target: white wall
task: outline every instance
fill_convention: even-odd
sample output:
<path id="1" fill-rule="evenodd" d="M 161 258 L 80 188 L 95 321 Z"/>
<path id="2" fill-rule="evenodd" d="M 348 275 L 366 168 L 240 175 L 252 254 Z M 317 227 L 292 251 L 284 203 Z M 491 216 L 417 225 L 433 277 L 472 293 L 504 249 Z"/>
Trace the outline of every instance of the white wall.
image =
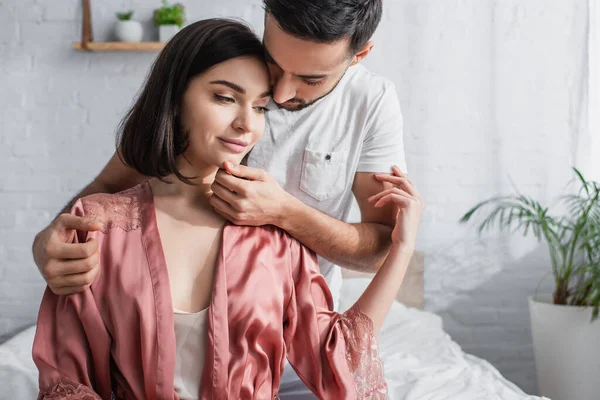
<path id="1" fill-rule="evenodd" d="M 468 351 L 485 358 L 528 392 L 536 391 L 526 296 L 532 294 L 540 278 L 550 271 L 545 251 L 530 241 L 503 237 L 480 241 L 472 235 L 474 229 L 458 226 L 457 219 L 474 203 L 487 196 L 510 191 L 509 176 L 521 190 L 544 201 L 558 195 L 570 177 L 580 120 L 586 52 L 587 1 L 539 0 L 385 0 L 386 8 L 374 51 L 366 63 L 372 70 L 390 77 L 396 84 L 405 115 L 405 139 L 410 173 L 428 202 L 420 234 L 420 246 L 426 253 L 426 307 L 442 315 L 448 332 Z M 0 341 L 34 321 L 44 285 L 29 254 L 32 238 L 76 191 L 92 179 L 114 151 L 114 130 L 141 83 L 154 54 L 88 54 L 71 51 L 71 42 L 79 39 L 81 12 L 79 0 L 2 0 L 0 10 Z M 259 0 L 230 0 L 226 1 L 185 1 L 191 20 L 212 16 L 236 16 L 246 19 L 262 32 L 262 8 Z M 135 19 L 148 21 L 158 1 L 92 1 L 95 40 L 105 40 L 110 34 L 115 10 L 136 9 Z M 550 277 L 541 287 L 549 287 Z"/>

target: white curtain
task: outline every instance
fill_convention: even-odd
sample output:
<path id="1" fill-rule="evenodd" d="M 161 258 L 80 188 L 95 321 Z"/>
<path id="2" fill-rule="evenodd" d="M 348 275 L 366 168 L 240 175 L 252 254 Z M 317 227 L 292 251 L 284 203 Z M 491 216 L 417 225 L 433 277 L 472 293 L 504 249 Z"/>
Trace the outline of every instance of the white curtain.
<path id="1" fill-rule="evenodd" d="M 588 0 L 385 0 L 385 16 L 375 38 L 375 48 L 366 61 L 370 69 L 394 81 L 403 110 L 405 145 L 410 173 L 427 204 L 419 232 L 419 248 L 425 252 L 425 279 L 426 307 L 442 316 L 445 328 L 464 349 L 493 363 L 503 374 L 528 392 L 535 392 L 535 373 L 526 298 L 534 293 L 541 279 L 550 271 L 547 250 L 541 246 L 538 250 L 518 235 L 508 244 L 500 240 L 478 241 L 474 227 L 459 225 L 457 219 L 476 203 L 493 195 L 514 193 L 515 188 L 547 205 L 566 192 L 566 186 L 574 177 L 571 168 L 585 158 L 585 164 L 592 162 L 591 146 L 578 139 L 592 140 L 589 133 L 600 134 L 600 128 L 587 130 L 587 116 L 588 12 Z M 544 279 L 540 290 L 550 292 L 552 279 Z M 586 165 L 582 170 L 588 175 L 592 167 Z"/>
<path id="2" fill-rule="evenodd" d="M 588 179 L 600 181 L 600 0 L 589 0 L 588 59 L 587 112 L 585 117 L 587 121 L 584 125 L 586 127 L 581 135 L 578 148 L 578 165 Z"/>

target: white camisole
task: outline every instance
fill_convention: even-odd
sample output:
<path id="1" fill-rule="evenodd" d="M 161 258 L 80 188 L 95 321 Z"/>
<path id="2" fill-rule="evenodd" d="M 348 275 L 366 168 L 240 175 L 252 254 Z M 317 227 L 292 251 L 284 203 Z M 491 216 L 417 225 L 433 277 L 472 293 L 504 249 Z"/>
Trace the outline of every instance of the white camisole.
<path id="1" fill-rule="evenodd" d="M 205 359 L 205 355 L 207 336 L 207 328 L 208 308 L 195 313 L 190 313 L 174 309 L 174 322 L 176 342 L 176 358 L 174 388 L 176 392 L 181 400 L 196 400 L 199 398 L 202 375 Z"/>

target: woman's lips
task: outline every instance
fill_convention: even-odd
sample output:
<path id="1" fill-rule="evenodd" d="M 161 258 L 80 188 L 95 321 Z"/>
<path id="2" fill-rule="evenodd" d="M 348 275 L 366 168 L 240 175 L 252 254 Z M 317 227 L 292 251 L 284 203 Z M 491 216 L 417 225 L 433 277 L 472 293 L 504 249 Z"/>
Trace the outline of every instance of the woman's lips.
<path id="1" fill-rule="evenodd" d="M 248 143 L 237 139 L 229 139 L 219 138 L 219 139 L 224 146 L 230 151 L 234 153 L 241 153 L 245 151 L 248 145 Z"/>

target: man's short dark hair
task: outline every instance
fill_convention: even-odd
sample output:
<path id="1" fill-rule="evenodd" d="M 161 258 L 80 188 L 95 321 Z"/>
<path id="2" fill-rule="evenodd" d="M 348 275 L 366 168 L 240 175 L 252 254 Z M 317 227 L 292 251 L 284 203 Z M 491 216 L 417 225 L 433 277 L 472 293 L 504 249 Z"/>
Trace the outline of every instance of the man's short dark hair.
<path id="1" fill-rule="evenodd" d="M 350 51 L 353 56 L 369 41 L 375 31 L 381 19 L 383 5 L 381 0 L 263 0 L 265 11 L 273 17 L 284 31 L 300 39 L 309 40 L 319 43 L 329 43 L 346 38 L 350 38 Z"/>

